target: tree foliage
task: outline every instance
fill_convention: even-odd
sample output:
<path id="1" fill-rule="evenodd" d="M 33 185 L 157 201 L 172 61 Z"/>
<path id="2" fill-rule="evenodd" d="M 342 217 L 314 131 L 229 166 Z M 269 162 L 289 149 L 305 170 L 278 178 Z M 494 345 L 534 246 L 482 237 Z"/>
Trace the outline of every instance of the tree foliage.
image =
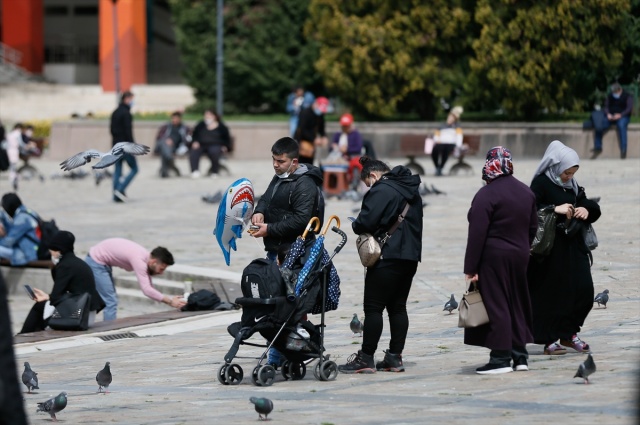
<path id="1" fill-rule="evenodd" d="M 225 112 L 284 112 L 285 99 L 294 84 L 301 84 L 319 92 L 322 86 L 319 78 L 312 68 L 318 49 L 313 42 L 309 43 L 304 36 L 303 27 L 308 15 L 308 0 L 225 0 L 224 5 L 224 84 Z M 216 96 L 216 0 L 169 0 L 175 26 L 178 45 L 185 64 L 185 78 L 194 89 L 199 105 L 214 105 Z"/>
<path id="2" fill-rule="evenodd" d="M 545 109 L 550 111 L 569 110 L 580 110 L 599 82 L 610 80 L 621 66 L 627 42 L 624 25 L 630 9 L 630 0 L 600 0 L 596 1 L 552 0 L 521 1 L 511 0 L 479 0 L 475 12 L 475 21 L 481 25 L 480 36 L 473 42 L 474 56 L 470 60 L 472 75 L 466 87 L 466 93 L 472 99 L 486 102 L 492 99 L 510 115 L 533 117 Z"/>
<path id="3" fill-rule="evenodd" d="M 406 0 L 398 3 L 385 0 L 356 0 L 345 2 L 341 0 L 312 0 L 310 6 L 310 18 L 305 29 L 306 34 L 320 44 L 320 53 L 316 65 L 328 89 L 358 112 L 372 116 L 385 117 L 395 113 L 399 104 L 408 98 L 414 98 L 413 109 L 423 116 L 433 115 L 433 96 L 448 97 L 462 77 L 465 68 L 463 51 L 469 46 L 472 39 L 467 31 L 471 20 L 471 14 L 462 7 L 463 1 L 435 0 L 427 3 L 421 0 Z"/>

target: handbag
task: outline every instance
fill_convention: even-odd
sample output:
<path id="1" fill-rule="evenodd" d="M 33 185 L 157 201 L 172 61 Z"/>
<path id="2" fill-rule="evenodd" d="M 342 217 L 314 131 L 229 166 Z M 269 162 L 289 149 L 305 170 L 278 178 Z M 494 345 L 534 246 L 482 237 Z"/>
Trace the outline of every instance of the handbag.
<path id="1" fill-rule="evenodd" d="M 549 205 L 549 206 L 539 209 L 537 213 L 538 217 L 538 224 L 536 234 L 532 243 L 530 251 L 533 254 L 544 256 L 549 254 L 554 244 L 556 228 L 556 223 L 557 217 L 555 213 L 555 205 Z"/>
<path id="2" fill-rule="evenodd" d="M 87 292 L 76 295 L 67 294 L 66 297 L 55 306 L 55 310 L 49 320 L 48 326 L 55 330 L 87 330 L 89 326 L 88 324 L 90 311 L 91 295 Z"/>
<path id="3" fill-rule="evenodd" d="M 379 240 L 373 235 L 369 233 L 364 233 L 358 236 L 356 243 L 358 252 L 361 262 L 364 267 L 371 267 L 380 259 L 383 246 L 395 231 L 403 220 L 409 208 L 409 203 L 407 202 L 402 212 L 398 216 L 397 220 L 389 230 L 385 234 L 383 238 Z"/>
<path id="4" fill-rule="evenodd" d="M 471 287 L 469 289 L 463 296 L 460 302 L 459 311 L 459 318 L 458 327 L 465 328 L 474 328 L 489 323 L 489 318 L 481 296 L 480 292 L 477 288 L 477 282 L 473 282 Z"/>
<path id="5" fill-rule="evenodd" d="M 598 244 L 598 240 L 593 226 L 589 223 L 588 225 L 585 224 L 582 231 L 585 244 L 589 250 L 593 250 L 597 248 Z"/>

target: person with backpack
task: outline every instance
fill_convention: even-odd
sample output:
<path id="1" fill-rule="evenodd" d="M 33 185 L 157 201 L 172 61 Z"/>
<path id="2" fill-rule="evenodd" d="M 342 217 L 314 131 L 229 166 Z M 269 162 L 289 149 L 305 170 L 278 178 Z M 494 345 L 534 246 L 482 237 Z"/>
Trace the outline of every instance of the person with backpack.
<path id="1" fill-rule="evenodd" d="M 322 223 L 324 212 L 324 199 L 321 191 L 323 180 L 321 170 L 313 165 L 299 163 L 299 143 L 290 137 L 283 137 L 275 142 L 271 149 L 273 165 L 275 174 L 267 189 L 256 206 L 251 220 L 255 230 L 251 230 L 252 237 L 263 238 L 267 257 L 272 263 L 276 261 L 279 247 L 285 244 L 291 244 L 303 233 L 308 223 L 312 217 L 319 217 Z M 282 360 L 278 352 L 273 348 L 269 353 L 268 364 L 279 366 Z M 314 236 L 311 232 L 307 238 L 312 240 Z"/>
<path id="2" fill-rule="evenodd" d="M 4 194 L 1 201 L 2 208 L 3 210 L 0 215 L 0 257 L 9 260 L 11 265 L 15 266 L 24 265 L 30 262 L 38 259 L 38 250 L 40 242 L 39 227 L 39 218 L 38 214 L 24 206 L 17 194 L 12 192 Z"/>

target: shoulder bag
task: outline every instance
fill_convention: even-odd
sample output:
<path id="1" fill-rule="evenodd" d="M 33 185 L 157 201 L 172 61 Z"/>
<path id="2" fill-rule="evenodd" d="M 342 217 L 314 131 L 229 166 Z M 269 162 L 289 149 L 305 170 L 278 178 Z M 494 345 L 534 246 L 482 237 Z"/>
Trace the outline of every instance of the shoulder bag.
<path id="1" fill-rule="evenodd" d="M 398 216 L 397 220 L 385 234 L 383 238 L 379 240 L 373 235 L 369 233 L 364 233 L 358 236 L 356 243 L 358 252 L 361 262 L 364 267 L 371 267 L 380 259 L 382 248 L 387 241 L 396 230 L 403 220 L 409 208 L 409 203 L 407 202 L 402 212 Z"/>
<path id="2" fill-rule="evenodd" d="M 458 327 L 465 328 L 474 328 L 489 323 L 489 318 L 480 293 L 477 287 L 477 282 L 473 282 L 471 287 L 469 289 L 463 296 L 460 302 L 459 311 L 459 318 Z"/>
<path id="3" fill-rule="evenodd" d="M 49 320 L 48 326 L 55 330 L 88 330 L 88 324 L 90 311 L 91 295 L 85 292 L 81 294 L 75 295 L 68 294 L 64 299 L 55 306 L 55 310 Z"/>
<path id="4" fill-rule="evenodd" d="M 549 206 L 539 209 L 537 213 L 538 217 L 538 224 L 536 234 L 530 250 L 531 254 L 545 256 L 550 253 L 554 243 L 556 228 L 556 221 L 557 217 L 555 213 L 555 205 L 549 205 Z"/>

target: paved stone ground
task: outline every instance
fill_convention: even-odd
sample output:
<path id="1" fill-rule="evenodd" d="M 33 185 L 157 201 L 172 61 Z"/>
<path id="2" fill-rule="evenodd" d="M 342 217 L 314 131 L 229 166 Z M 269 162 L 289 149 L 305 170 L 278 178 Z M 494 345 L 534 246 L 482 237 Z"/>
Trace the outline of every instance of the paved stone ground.
<path id="1" fill-rule="evenodd" d="M 49 423 L 48 415 L 35 414 L 36 403 L 64 390 L 69 393 L 69 406 L 57 416 L 66 423 L 157 424 L 255 423 L 258 417 L 249 401 L 249 396 L 266 396 L 274 400 L 273 422 L 289 424 L 418 424 L 435 422 L 484 424 L 577 423 L 638 424 L 640 355 L 640 299 L 637 282 L 640 278 L 640 159 L 585 161 L 576 177 L 591 197 L 601 196 L 603 215 L 595 227 L 601 244 L 594 253 L 593 273 L 596 293 L 609 288 L 611 300 L 607 309 L 593 308 L 581 335 L 592 347 L 598 370 L 589 386 L 572 377 L 585 355 L 573 353 L 557 357 L 543 355 L 541 345 L 529 345 L 531 371 L 489 377 L 476 375 L 473 370 L 486 362 L 489 350 L 463 345 L 456 314 L 449 315 L 441 308 L 452 292 L 458 299 L 464 290 L 462 267 L 466 237 L 466 216 L 472 197 L 481 186 L 479 157 L 470 161 L 476 171 L 474 175 L 425 179 L 447 194 L 426 197 L 423 258 L 412 289 L 408 306 L 411 325 L 405 353 L 406 374 L 340 375 L 333 382 L 317 382 L 309 372 L 304 380 L 284 382 L 280 376 L 271 388 L 253 387 L 249 378 L 256 359 L 238 359 L 246 377 L 240 386 L 220 386 L 215 376 L 232 341 L 226 330 L 227 324 L 239 320 L 239 312 L 225 312 L 132 330 L 142 337 L 105 342 L 90 336 L 16 347 L 18 362 L 29 361 L 40 377 L 39 394 L 24 395 L 31 423 Z M 251 259 L 262 255 L 262 244 L 249 238 L 239 240 L 239 251 L 232 253 L 231 267 L 226 267 L 212 232 L 217 206 L 202 203 L 201 196 L 227 187 L 235 178 L 249 177 L 259 194 L 265 189 L 272 174 L 265 143 L 265 161 L 229 162 L 234 177 L 193 180 L 187 177 L 164 180 L 157 177 L 158 160 L 140 160 L 141 171 L 128 192 L 131 201 L 125 205 L 112 203 L 108 181 L 96 186 L 94 180 L 49 179 L 57 164 L 43 159 L 35 163 L 48 179 L 22 182 L 19 193 L 25 203 L 76 234 L 76 251 L 82 256 L 92 244 L 111 236 L 129 237 L 152 249 L 157 244 L 167 245 L 180 263 L 240 272 Z M 351 231 L 347 232 L 351 239 L 335 261 L 342 279 L 340 309 L 327 314 L 326 348 L 339 365 L 359 347 L 360 339 L 352 337 L 347 325 L 353 313 L 362 314 L 362 269 L 359 265 Z M 95 375 L 107 360 L 111 362 L 114 379 L 109 395 L 96 395 Z M 327 215 L 336 214 L 345 222 L 359 204 L 332 199 L 327 201 Z M 516 177 L 528 183 L 538 160 L 515 158 Z M 18 292 L 12 296 L 11 311 L 16 321 L 29 307 L 26 296 Z M 241 356 L 258 357 L 260 349 L 242 346 Z M 378 360 L 390 337 L 385 329 L 377 355 Z M 325 242 L 330 249 L 339 241 L 333 234 Z M 0 177 L 0 187 L 9 188 L 5 174 Z M 434 171 L 431 163 L 422 160 L 430 174 Z"/>

